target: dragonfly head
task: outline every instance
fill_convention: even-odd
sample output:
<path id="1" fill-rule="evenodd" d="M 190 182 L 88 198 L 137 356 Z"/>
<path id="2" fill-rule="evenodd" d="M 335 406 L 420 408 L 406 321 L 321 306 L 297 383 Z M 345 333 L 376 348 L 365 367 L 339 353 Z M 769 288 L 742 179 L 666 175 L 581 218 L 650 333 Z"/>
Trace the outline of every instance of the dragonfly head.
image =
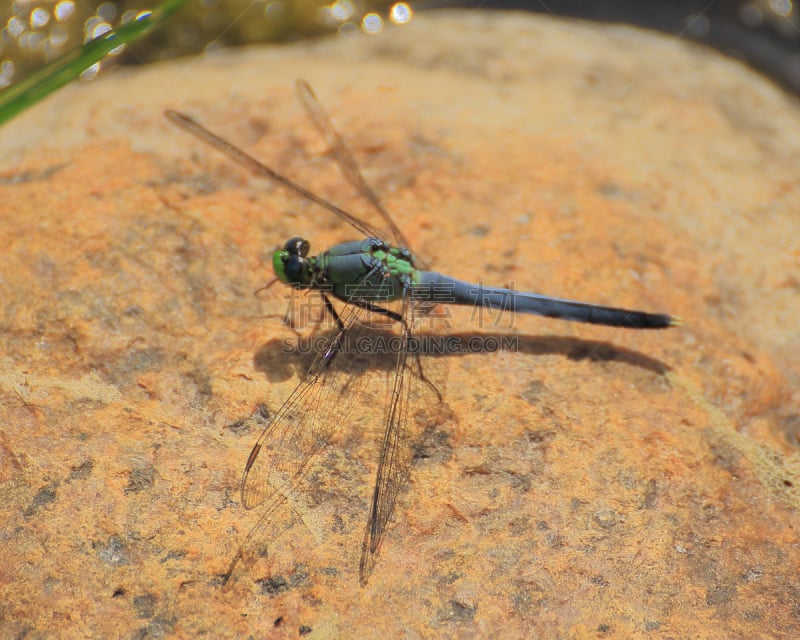
<path id="1" fill-rule="evenodd" d="M 306 257 L 311 246 L 308 241 L 299 237 L 294 237 L 286 242 L 283 249 L 276 250 L 273 255 L 273 268 L 278 279 L 283 283 L 299 288 L 310 286 L 311 281 L 310 266 Z"/>

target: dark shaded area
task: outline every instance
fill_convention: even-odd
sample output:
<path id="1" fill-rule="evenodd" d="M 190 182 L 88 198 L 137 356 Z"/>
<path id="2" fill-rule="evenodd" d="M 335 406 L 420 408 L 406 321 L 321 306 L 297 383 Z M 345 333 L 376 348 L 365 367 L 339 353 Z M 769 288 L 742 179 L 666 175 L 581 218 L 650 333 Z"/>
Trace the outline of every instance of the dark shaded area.
<path id="1" fill-rule="evenodd" d="M 276 595 L 284 591 L 287 591 L 290 587 L 289 581 L 284 576 L 272 576 L 272 577 L 256 580 L 255 582 L 260 588 L 262 594 L 269 595 Z"/>
<path id="2" fill-rule="evenodd" d="M 587 360 L 593 362 L 618 362 L 660 374 L 665 373 L 671 369 L 661 361 L 638 352 L 615 346 L 610 343 L 565 336 L 542 335 L 532 336 L 497 333 L 471 333 L 464 332 L 447 335 L 416 334 L 411 349 L 427 357 L 446 358 L 501 351 L 517 352 L 532 355 L 560 355 L 573 361 Z M 283 340 L 270 340 L 261 345 L 254 356 L 256 367 L 270 382 L 282 382 L 309 369 L 319 344 L 325 344 L 324 339 L 320 342 L 298 340 L 295 345 L 289 345 Z M 394 333 L 377 330 L 360 334 L 357 339 L 346 342 L 336 357 L 356 357 L 359 370 L 383 370 L 388 373 L 394 369 L 396 350 L 401 344 Z M 230 427 L 241 427 L 240 423 L 235 423 Z M 263 366 L 263 362 L 270 362 L 270 366 Z"/>
<path id="3" fill-rule="evenodd" d="M 133 597 L 133 605 L 139 619 L 149 619 L 153 617 L 155 613 L 155 607 L 157 600 L 154 594 L 150 593 L 146 593 L 139 595 Z"/>
<path id="4" fill-rule="evenodd" d="M 122 566 L 130 563 L 127 546 L 120 536 L 112 535 L 105 544 L 100 541 L 92 541 L 91 545 L 100 560 L 104 563 L 110 566 Z"/>
<path id="5" fill-rule="evenodd" d="M 94 467 L 94 462 L 92 459 L 88 459 L 83 462 L 75 466 L 70 467 L 69 480 L 79 480 L 88 478 L 91 474 L 92 470 Z"/>
<path id="6" fill-rule="evenodd" d="M 296 565 L 294 573 L 287 578 L 281 575 L 271 576 L 255 580 L 255 584 L 259 586 L 262 594 L 273 596 L 307 583 L 309 578 L 308 566 L 304 565 Z M 280 624 L 281 616 L 274 624 Z"/>
<path id="7" fill-rule="evenodd" d="M 128 485 L 125 487 L 124 492 L 127 495 L 149 490 L 154 485 L 154 469 L 150 464 L 145 466 L 134 468 L 130 472 Z"/>
<path id="8" fill-rule="evenodd" d="M 44 486 L 39 489 L 29 505 L 24 512 L 24 516 L 27 518 L 34 516 L 42 507 L 55 501 L 57 496 L 56 491 L 59 485 L 59 482 L 53 481 Z"/>

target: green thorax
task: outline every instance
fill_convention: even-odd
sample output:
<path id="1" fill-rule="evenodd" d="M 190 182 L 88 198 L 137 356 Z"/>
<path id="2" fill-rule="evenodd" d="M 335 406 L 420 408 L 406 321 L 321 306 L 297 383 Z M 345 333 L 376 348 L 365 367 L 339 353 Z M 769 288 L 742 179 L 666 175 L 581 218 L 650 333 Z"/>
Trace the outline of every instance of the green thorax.
<path id="1" fill-rule="evenodd" d="M 301 238 L 293 238 L 286 243 L 283 250 L 276 251 L 273 256 L 273 264 L 276 275 L 282 282 L 299 289 L 310 288 L 329 291 L 338 298 L 348 302 L 354 300 L 378 303 L 400 299 L 409 288 L 418 281 L 419 272 L 414 265 L 413 257 L 407 249 L 394 247 L 377 238 L 371 238 L 339 244 L 315 257 L 308 257 L 309 243 Z"/>

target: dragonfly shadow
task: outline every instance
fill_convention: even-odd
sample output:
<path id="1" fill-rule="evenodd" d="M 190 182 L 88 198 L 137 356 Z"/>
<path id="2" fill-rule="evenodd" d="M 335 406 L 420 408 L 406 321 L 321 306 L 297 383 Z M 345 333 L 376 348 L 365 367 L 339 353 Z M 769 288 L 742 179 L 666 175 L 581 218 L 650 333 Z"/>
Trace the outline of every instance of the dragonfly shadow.
<path id="1" fill-rule="evenodd" d="M 296 378 L 309 369 L 314 358 L 315 354 L 311 353 L 301 353 L 299 349 L 291 347 L 291 343 L 285 339 L 271 339 L 260 345 L 253 355 L 253 361 L 254 369 L 264 375 L 266 379 L 273 383 L 284 382 L 292 378 Z"/>
<path id="2" fill-rule="evenodd" d="M 617 346 L 609 342 L 554 335 L 528 336 L 504 333 L 467 332 L 447 335 L 416 334 L 408 348 L 425 357 L 446 358 L 501 351 L 521 353 L 531 355 L 560 355 L 574 361 L 587 360 L 594 362 L 619 362 L 659 374 L 663 374 L 670 370 L 669 366 L 657 359 L 633 350 Z M 268 340 L 259 347 L 253 356 L 254 368 L 265 375 L 270 382 L 283 382 L 303 375 L 311 367 L 321 345 L 326 344 L 329 334 L 324 333 L 313 337 L 293 340 L 279 339 Z M 389 372 L 394 370 L 397 352 L 403 345 L 397 333 L 385 330 L 362 328 L 352 334 L 337 357 L 356 357 L 355 369 Z"/>
<path id="3" fill-rule="evenodd" d="M 442 354 L 449 356 L 467 355 L 473 353 L 489 353 L 497 351 L 517 352 L 534 356 L 541 355 L 561 355 L 573 361 L 586 360 L 597 362 L 620 362 L 659 374 L 663 374 L 670 370 L 669 366 L 657 359 L 633 350 L 617 346 L 609 342 L 554 335 L 529 336 L 501 333 L 464 333 L 447 336 L 452 342 L 452 351 Z"/>
<path id="4" fill-rule="evenodd" d="M 326 350 L 331 342 L 335 331 L 325 331 L 290 339 L 271 339 L 262 344 L 253 355 L 254 368 L 265 375 L 270 382 L 283 382 L 292 378 L 301 377 L 310 369 L 318 355 Z M 335 358 L 347 358 L 352 360 L 348 368 L 354 374 L 372 371 L 388 373 L 395 370 L 398 354 L 405 346 L 400 334 L 394 331 L 362 325 L 350 327 L 345 337 L 338 346 Z"/>

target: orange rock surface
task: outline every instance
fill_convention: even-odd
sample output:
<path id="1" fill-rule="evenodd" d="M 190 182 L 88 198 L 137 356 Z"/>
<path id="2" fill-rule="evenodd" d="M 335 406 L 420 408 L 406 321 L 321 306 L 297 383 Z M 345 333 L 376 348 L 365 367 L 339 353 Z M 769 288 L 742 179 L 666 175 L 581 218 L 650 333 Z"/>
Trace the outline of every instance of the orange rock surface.
<path id="1" fill-rule="evenodd" d="M 4 637 L 209 637 L 799 638 L 800 318 L 800 180 L 796 172 L 800 117 L 792 99 L 741 66 L 695 46 L 639 31 L 516 15 L 453 12 L 420 16 L 410 26 L 378 36 L 221 52 L 211 57 L 124 71 L 61 91 L 0 131 L 0 529 L 4 560 L 0 574 L 0 634 Z M 512 337 L 512 347 L 437 359 L 447 370 L 447 419 L 420 448 L 367 586 L 359 587 L 358 562 L 381 434 L 384 370 L 366 374 L 365 401 L 342 426 L 309 477 L 308 494 L 292 500 L 291 525 L 263 557 L 241 564 L 223 589 L 222 578 L 260 513 L 239 506 L 238 477 L 261 427 L 297 384 L 302 364 L 283 353 L 285 291 L 253 292 L 271 280 L 271 250 L 293 235 L 305 235 L 317 251 L 355 236 L 342 222 L 270 183 L 256 180 L 165 121 L 165 107 L 187 111 L 267 163 L 371 222 L 374 214 L 342 178 L 291 93 L 296 76 L 309 80 L 415 250 L 438 270 L 462 279 L 595 302 L 678 314 L 686 325 L 666 331 L 636 332 L 523 317 L 496 326 L 464 309 L 453 311 L 452 332 L 461 338 Z"/>

